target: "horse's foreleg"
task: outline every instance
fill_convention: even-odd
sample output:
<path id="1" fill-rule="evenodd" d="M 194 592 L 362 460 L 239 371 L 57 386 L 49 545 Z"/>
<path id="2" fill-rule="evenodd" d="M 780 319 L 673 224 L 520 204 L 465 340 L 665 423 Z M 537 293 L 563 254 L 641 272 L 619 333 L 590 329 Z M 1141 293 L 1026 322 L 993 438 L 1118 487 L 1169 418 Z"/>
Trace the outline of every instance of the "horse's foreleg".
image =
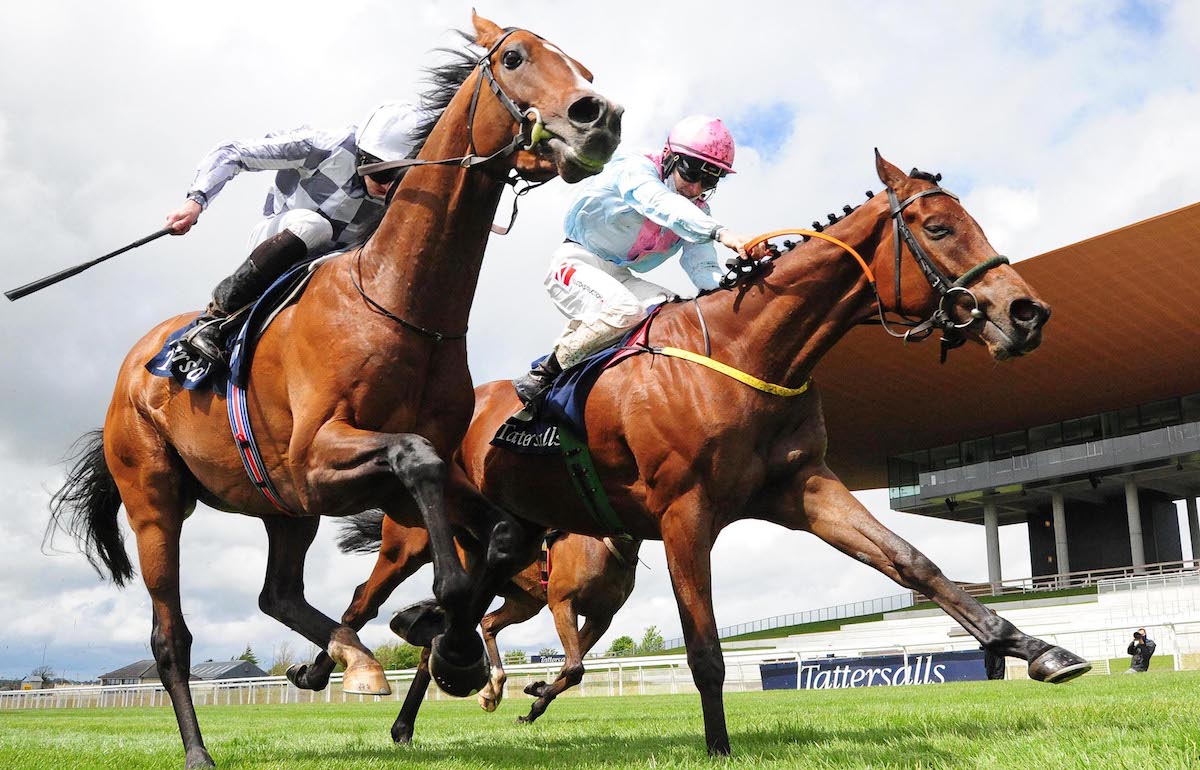
<path id="1" fill-rule="evenodd" d="M 711 584 L 711 548 L 716 535 L 714 523 L 703 507 L 680 500 L 663 517 L 661 526 L 668 567 L 680 614 L 688 659 L 694 682 L 700 694 L 705 731 L 706 746 L 710 755 L 729 755 L 731 750 L 723 706 L 723 688 L 725 667 L 718 636 L 713 607 Z"/>
<path id="2" fill-rule="evenodd" d="M 545 604 L 537 598 L 521 592 L 507 597 L 501 607 L 483 618 L 480 625 L 492 668 L 489 683 L 477 696 L 478 703 L 485 711 L 495 712 L 503 698 L 506 676 L 496 639 L 499 632 L 511 625 L 522 623 L 537 615 Z"/>
<path id="3" fill-rule="evenodd" d="M 488 673 L 486 654 L 475 627 L 483 612 L 471 618 L 472 582 L 459 559 L 445 503 L 446 464 L 430 441 L 416 434 L 388 434 L 358 429 L 343 421 L 329 421 L 314 436 L 307 462 L 307 484 L 316 507 L 335 506 L 339 497 L 351 492 L 387 503 L 397 481 L 409 493 L 419 509 L 430 543 L 434 572 L 433 590 L 438 604 L 446 613 L 448 624 L 446 632 L 432 641 L 431 672 L 444 691 L 460 697 L 475 693 L 487 683 Z"/>
<path id="4" fill-rule="evenodd" d="M 1039 681 L 1063 682 L 1085 673 L 1092 666 L 1076 655 L 1023 632 L 985 607 L 942 573 L 936 565 L 918 550 L 881 524 L 827 468 L 798 482 L 798 499 L 783 503 L 777 523 L 794 528 L 806 529 L 843 552 L 879 570 L 903 586 L 918 590 L 934 601 L 993 653 L 1029 660 L 1029 677 Z"/>
<path id="5" fill-rule="evenodd" d="M 578 615 L 571 600 L 556 604 L 552 609 L 556 627 L 565 655 L 564 665 L 555 681 L 548 686 L 544 685 L 534 693 L 527 687 L 526 692 L 537 697 L 528 715 L 519 719 L 523 722 L 531 723 L 544 713 L 550 704 L 565 691 L 579 684 L 586 672 L 582 662 L 583 656 L 587 654 L 611 624 L 612 616 L 603 616 L 595 619 L 587 617 L 582 626 L 578 627 Z"/>
<path id="6" fill-rule="evenodd" d="M 429 648 L 423 648 L 419 664 L 401 709 L 391 729 L 391 735 L 396 744 L 406 744 L 411 743 L 415 727 L 415 720 L 421 704 L 427 691 L 431 679 L 429 669 L 429 662 L 430 652 Z"/>
<path id="7" fill-rule="evenodd" d="M 356 631 L 376 617 L 381 606 L 399 585 L 429 561 L 427 533 L 422 528 L 400 526 L 386 516 L 383 522 L 383 539 L 377 560 L 367 581 L 357 587 L 351 603 L 342 616 L 342 623 Z M 313 662 L 299 665 L 288 671 L 288 678 L 302 689 L 323 690 L 336 664 L 326 652 L 321 651 Z"/>
<path id="8" fill-rule="evenodd" d="M 262 611 L 294 630 L 327 652 L 330 657 L 345 666 L 343 685 L 345 692 L 384 695 L 391 693 L 381 666 L 351 628 L 339 624 L 312 607 L 304 597 L 304 571 L 305 557 L 319 526 L 319 518 L 285 518 L 281 516 L 271 516 L 263 518 L 269 545 L 266 578 L 258 601 Z M 294 666 L 288 673 L 291 678 L 302 673 Z"/>

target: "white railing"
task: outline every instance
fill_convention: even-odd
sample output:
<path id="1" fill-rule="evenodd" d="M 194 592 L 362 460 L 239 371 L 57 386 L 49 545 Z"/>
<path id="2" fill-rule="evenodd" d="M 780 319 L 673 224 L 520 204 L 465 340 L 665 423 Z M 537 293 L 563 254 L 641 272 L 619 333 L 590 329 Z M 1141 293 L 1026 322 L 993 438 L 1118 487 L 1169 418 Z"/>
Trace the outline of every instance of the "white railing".
<path id="1" fill-rule="evenodd" d="M 589 697 L 696 692 L 685 654 L 587 660 L 587 671 L 580 685 L 560 697 Z M 190 683 L 196 705 L 243 705 L 273 703 L 315 703 L 376 701 L 383 697 L 346 694 L 341 688 L 341 674 L 334 674 L 324 692 L 299 691 L 282 676 Z M 70 687 L 41 690 L 0 692 L 0 709 L 20 709 L 167 706 L 170 702 L 161 684 Z M 1108 659 L 1123 656 L 1128 642 L 1128 624 L 1043 634 L 1046 641 L 1066 647 L 1094 661 L 1093 674 L 1121 673 L 1125 667 L 1110 670 Z M 1157 642 L 1156 656 L 1172 656 L 1175 670 L 1200 670 L 1200 620 L 1147 625 L 1148 635 Z M 760 663 L 799 662 L 818 657 L 785 650 L 724 652 L 726 670 L 725 691 L 761 691 Z M 507 667 L 506 698 L 518 696 L 527 684 L 540 680 L 551 681 L 558 675 L 559 664 L 526 664 Z M 976 649 L 977 643 L 968 638 L 927 644 L 898 645 L 872 648 L 868 654 L 899 654 L 904 656 L 934 652 Z M 394 701 L 402 702 L 415 671 L 387 671 Z M 824 649 L 820 657 L 858 657 L 866 652 L 862 648 Z M 1009 678 L 1025 676 L 1025 662 L 1009 658 Z M 426 697 L 436 700 L 449 698 L 431 686 Z"/>

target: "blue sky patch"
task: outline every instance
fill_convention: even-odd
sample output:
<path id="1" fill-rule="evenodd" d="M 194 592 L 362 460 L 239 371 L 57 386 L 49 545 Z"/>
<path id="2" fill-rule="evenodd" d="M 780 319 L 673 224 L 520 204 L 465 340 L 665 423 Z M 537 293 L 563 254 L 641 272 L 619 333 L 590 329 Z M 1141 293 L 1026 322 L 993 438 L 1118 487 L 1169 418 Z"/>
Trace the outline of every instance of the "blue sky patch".
<path id="1" fill-rule="evenodd" d="M 737 147 L 753 147 L 764 159 L 769 160 L 777 156 L 792 133 L 796 111 L 792 105 L 784 102 L 752 105 L 742 113 L 727 120 L 727 124 L 733 135 Z"/>

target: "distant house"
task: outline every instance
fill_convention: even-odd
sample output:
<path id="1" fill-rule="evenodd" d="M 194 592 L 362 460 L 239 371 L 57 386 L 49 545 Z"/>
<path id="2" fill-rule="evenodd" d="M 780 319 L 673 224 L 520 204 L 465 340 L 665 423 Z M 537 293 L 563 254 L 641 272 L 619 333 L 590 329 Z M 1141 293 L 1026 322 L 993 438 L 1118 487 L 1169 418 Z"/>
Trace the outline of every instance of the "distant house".
<path id="1" fill-rule="evenodd" d="M 256 665 L 244 660 L 196 663 L 192 666 L 190 680 L 200 680 L 205 681 L 225 679 L 256 677 L 267 676 L 265 672 Z M 102 685 L 155 684 L 161 682 L 156 662 L 152 659 L 139 661 L 99 676 Z"/>
<path id="2" fill-rule="evenodd" d="M 243 660 L 232 660 L 234 661 L 209 662 L 194 664 L 191 669 L 192 677 L 207 681 L 212 680 L 261 677 L 267 676 L 266 672 L 253 663 Z"/>

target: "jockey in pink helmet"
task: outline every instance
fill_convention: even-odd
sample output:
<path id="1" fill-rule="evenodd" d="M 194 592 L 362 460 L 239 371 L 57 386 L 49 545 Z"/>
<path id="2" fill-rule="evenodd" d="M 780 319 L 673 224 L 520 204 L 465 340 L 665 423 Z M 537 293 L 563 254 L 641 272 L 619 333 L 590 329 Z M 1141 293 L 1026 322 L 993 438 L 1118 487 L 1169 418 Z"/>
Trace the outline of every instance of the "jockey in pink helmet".
<path id="1" fill-rule="evenodd" d="M 654 268 L 678 252 L 684 270 L 699 290 L 715 289 L 724 270 L 712 243 L 717 242 L 743 256 L 747 237 L 734 233 L 709 215 L 708 199 L 721 179 L 734 172 L 735 141 L 719 118 L 691 115 L 673 126 L 661 152 L 647 154 L 619 150 L 601 172 L 582 183 L 564 219 L 566 241 L 555 251 L 545 285 L 554 304 L 570 320 L 548 357 L 513 383 L 518 394 L 527 405 L 549 386 L 558 373 L 624 335 L 645 317 L 648 308 L 674 297 L 672 292 L 633 274 Z"/>

